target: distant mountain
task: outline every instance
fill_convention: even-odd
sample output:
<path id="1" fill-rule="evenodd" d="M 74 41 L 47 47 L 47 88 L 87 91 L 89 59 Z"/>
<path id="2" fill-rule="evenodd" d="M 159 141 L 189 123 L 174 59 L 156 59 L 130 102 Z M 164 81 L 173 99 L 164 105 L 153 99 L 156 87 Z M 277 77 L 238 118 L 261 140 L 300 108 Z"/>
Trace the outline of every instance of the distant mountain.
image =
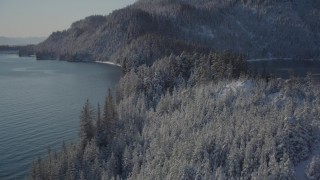
<path id="1" fill-rule="evenodd" d="M 0 45 L 8 45 L 13 46 L 22 45 L 37 44 L 45 40 L 47 38 L 45 37 L 27 37 L 23 38 L 19 37 L 6 37 L 0 36 Z"/>
<path id="2" fill-rule="evenodd" d="M 36 49 L 39 59 L 48 57 L 73 61 L 91 61 L 95 60 L 112 61 L 131 67 L 146 63 L 151 64 L 155 60 L 172 53 L 177 54 L 188 51 L 228 50 L 244 54 L 249 58 L 267 58 L 271 57 L 282 58 L 320 58 L 320 1 L 316 0 L 305 1 L 301 0 L 261 0 L 257 1 L 247 0 L 231 0 L 225 1 L 215 0 L 140 0 L 134 4 L 123 9 L 117 10 L 106 16 L 91 16 L 76 22 L 67 30 L 53 33 L 48 39 L 38 45 Z"/>

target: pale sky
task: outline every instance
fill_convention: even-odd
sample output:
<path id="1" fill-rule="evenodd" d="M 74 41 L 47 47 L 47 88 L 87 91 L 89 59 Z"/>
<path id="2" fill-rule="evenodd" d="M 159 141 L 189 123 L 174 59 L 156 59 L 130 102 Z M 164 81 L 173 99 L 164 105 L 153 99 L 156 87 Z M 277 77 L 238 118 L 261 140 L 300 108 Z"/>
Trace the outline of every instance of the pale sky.
<path id="1" fill-rule="evenodd" d="M 68 29 L 73 22 L 79 20 L 91 15 L 106 15 L 116 9 L 122 8 L 135 2 L 135 0 L 0 0 L 0 36 L 15 37 L 47 36 L 49 36 L 53 31 Z"/>

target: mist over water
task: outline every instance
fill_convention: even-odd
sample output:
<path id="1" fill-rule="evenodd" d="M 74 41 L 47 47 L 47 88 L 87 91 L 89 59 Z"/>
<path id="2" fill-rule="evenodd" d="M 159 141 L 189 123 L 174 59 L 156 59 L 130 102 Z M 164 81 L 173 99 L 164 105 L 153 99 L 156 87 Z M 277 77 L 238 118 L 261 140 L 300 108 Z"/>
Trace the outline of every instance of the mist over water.
<path id="1" fill-rule="evenodd" d="M 47 153 L 47 147 L 50 145 L 52 150 L 60 148 L 63 141 L 70 142 L 74 142 L 77 138 L 80 112 L 84 103 L 88 99 L 96 107 L 98 103 L 103 104 L 108 88 L 114 89 L 121 76 L 121 68 L 104 64 L 84 63 L 70 63 L 62 61 L 37 61 L 32 57 L 26 57 L 20 58 L 16 55 L 8 55 L 0 54 L 0 162 L 0 179 L 23 179 L 30 169 L 33 160 Z"/>

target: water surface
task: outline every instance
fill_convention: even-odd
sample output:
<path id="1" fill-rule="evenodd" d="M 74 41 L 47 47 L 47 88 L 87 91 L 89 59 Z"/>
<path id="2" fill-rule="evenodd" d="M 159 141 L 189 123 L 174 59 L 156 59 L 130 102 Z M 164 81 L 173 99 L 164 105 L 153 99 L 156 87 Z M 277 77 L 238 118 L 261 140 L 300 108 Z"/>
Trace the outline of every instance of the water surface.
<path id="1" fill-rule="evenodd" d="M 253 71 L 261 75 L 266 73 L 271 74 L 277 77 L 288 78 L 293 75 L 293 76 L 298 77 L 305 77 L 309 72 L 312 73 L 313 77 L 320 79 L 320 60 L 289 60 L 280 59 L 276 60 L 254 61 L 248 62 L 249 68 Z"/>
<path id="2" fill-rule="evenodd" d="M 108 88 L 114 89 L 121 76 L 121 68 L 105 64 L 83 63 L 70 63 L 62 61 L 37 61 L 32 57 L 26 57 L 20 58 L 16 55 L 8 55 L 0 54 L 0 157 L 0 179 L 23 179 L 30 168 L 32 161 L 40 155 L 46 155 L 48 145 L 55 149 L 59 148 L 63 141 L 69 142 L 76 141 L 77 137 L 80 111 L 87 98 L 93 105 L 102 104 Z"/>

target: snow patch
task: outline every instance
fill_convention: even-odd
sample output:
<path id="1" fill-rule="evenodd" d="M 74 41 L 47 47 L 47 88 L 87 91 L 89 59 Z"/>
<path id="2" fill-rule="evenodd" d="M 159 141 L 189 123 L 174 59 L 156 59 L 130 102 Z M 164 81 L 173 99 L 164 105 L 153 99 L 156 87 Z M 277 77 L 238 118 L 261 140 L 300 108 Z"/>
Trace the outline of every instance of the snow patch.
<path id="1" fill-rule="evenodd" d="M 222 89 L 219 94 L 221 95 L 219 96 L 224 96 L 229 93 L 231 92 L 235 93 L 241 90 L 247 94 L 249 95 L 251 90 L 252 90 L 253 86 L 253 85 L 252 81 L 248 80 L 244 81 L 242 81 L 238 80 L 240 81 L 235 81 L 230 83 L 225 86 L 226 87 Z"/>
<path id="2" fill-rule="evenodd" d="M 123 67 L 119 64 L 107 61 L 95 61 L 95 63 L 107 64 L 116 66 L 121 67 Z"/>

